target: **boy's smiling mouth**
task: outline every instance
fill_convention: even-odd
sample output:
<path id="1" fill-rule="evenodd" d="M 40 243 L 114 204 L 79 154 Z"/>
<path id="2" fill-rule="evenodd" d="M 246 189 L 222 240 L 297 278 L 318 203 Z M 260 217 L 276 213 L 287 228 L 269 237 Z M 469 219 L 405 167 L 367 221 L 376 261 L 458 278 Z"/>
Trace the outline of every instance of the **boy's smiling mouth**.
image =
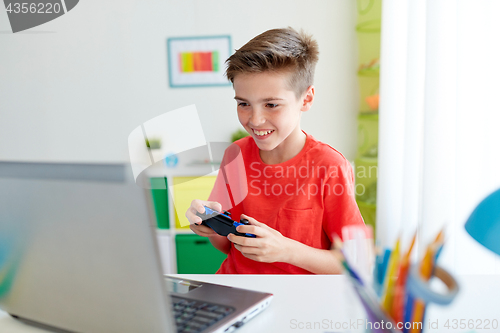
<path id="1" fill-rule="evenodd" d="M 260 130 L 252 129 L 253 133 L 260 138 L 262 138 L 266 137 L 274 132 L 274 130 Z"/>

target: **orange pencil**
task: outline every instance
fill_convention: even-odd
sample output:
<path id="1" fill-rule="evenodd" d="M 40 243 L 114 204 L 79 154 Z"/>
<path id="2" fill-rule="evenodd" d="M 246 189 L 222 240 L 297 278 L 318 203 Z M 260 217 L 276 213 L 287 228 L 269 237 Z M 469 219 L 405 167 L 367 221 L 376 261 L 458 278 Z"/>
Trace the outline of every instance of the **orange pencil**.
<path id="1" fill-rule="evenodd" d="M 436 237 L 433 243 L 433 244 L 437 245 L 445 243 L 444 242 L 444 227 L 443 227 Z"/>
<path id="2" fill-rule="evenodd" d="M 420 272 L 422 279 L 426 281 L 431 278 L 435 263 L 436 252 L 441 245 L 444 241 L 444 229 L 439 232 L 434 241 L 427 247 L 425 255 L 420 266 Z M 425 311 L 425 303 L 421 300 L 417 299 L 414 304 L 412 318 L 412 322 L 423 322 L 424 315 Z M 412 328 L 409 333 L 417 333 L 420 331 L 416 328 Z"/>
<path id="3" fill-rule="evenodd" d="M 427 249 L 424 257 L 421 264 L 420 269 L 420 273 L 423 279 L 424 280 L 428 280 L 432 273 L 434 257 L 432 247 L 434 246 L 430 245 Z M 420 322 L 423 317 L 425 306 L 424 302 L 420 299 L 416 299 L 415 304 L 414 302 L 412 321 L 413 323 Z M 421 331 L 417 328 L 413 328 L 409 331 L 412 333 L 417 333 Z"/>
<path id="4" fill-rule="evenodd" d="M 394 299 L 392 308 L 392 312 L 390 314 L 396 323 L 403 322 L 404 318 L 404 304 L 406 292 L 405 288 L 410 264 L 410 256 L 416 240 L 417 233 L 415 232 L 410 246 L 405 256 L 403 256 L 399 270 L 399 272 L 394 292 Z"/>
<path id="5" fill-rule="evenodd" d="M 430 272 L 429 277 L 427 280 L 431 279 L 430 278 L 434 273 L 436 262 L 438 256 L 438 252 L 440 251 L 443 246 L 444 242 L 444 227 L 443 227 L 436 237 L 432 245 L 432 257 L 431 274 Z M 425 311 L 426 309 L 426 305 L 424 302 L 422 312 L 421 322 L 424 322 Z"/>

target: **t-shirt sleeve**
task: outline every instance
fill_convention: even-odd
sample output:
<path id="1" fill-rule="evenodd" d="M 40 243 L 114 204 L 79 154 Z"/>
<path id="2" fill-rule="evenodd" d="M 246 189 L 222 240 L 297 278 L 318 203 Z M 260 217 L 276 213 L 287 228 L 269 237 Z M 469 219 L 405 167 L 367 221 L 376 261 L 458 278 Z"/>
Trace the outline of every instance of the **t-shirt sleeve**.
<path id="1" fill-rule="evenodd" d="M 337 166 L 330 174 L 325 184 L 324 191 L 324 205 L 323 228 L 331 242 L 335 233 L 342 239 L 342 227 L 349 225 L 358 225 L 363 226 L 365 225 L 355 199 L 354 182 L 354 176 L 352 168 L 350 164 L 347 160 L 343 159 L 343 163 Z"/>

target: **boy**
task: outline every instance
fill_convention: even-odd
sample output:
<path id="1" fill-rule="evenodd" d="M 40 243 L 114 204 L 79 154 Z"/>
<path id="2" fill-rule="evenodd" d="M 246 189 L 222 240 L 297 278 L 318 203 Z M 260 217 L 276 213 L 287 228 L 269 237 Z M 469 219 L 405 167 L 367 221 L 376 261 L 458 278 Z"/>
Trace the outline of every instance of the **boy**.
<path id="1" fill-rule="evenodd" d="M 341 235 L 341 228 L 346 225 L 365 225 L 354 200 L 352 170 L 349 163 L 339 152 L 302 131 L 300 125 L 301 114 L 311 108 L 315 93 L 313 82 L 314 70 L 318 57 L 318 43 L 309 36 L 289 28 L 269 30 L 254 38 L 228 58 L 226 75 L 233 84 L 239 121 L 250 136 L 237 141 L 226 150 L 219 174 L 208 201 L 194 200 L 186 213 L 192 229 L 198 235 L 208 237 L 215 247 L 228 255 L 217 273 L 272 274 L 337 274 L 341 272 L 341 266 L 334 251 L 330 251 L 333 234 Z M 195 212 L 204 212 L 203 204 L 217 211 L 229 210 L 234 220 L 247 219 L 251 224 L 236 227 L 238 232 L 255 234 L 257 238 L 247 238 L 231 234 L 226 237 L 218 235 L 210 228 L 200 224 L 201 220 Z M 243 197 L 235 202 L 233 197 L 239 195 Z"/>

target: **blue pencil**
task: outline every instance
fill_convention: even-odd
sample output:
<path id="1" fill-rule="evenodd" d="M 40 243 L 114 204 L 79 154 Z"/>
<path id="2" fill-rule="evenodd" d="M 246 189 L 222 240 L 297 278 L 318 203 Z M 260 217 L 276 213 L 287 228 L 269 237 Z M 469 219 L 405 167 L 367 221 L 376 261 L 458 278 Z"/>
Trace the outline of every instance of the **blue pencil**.
<path id="1" fill-rule="evenodd" d="M 413 296 L 409 293 L 407 293 L 407 300 L 405 309 L 404 322 L 411 322 L 412 318 L 411 318 L 413 311 L 413 307 L 414 301 Z M 403 333 L 408 333 L 409 331 L 409 329 L 403 328 Z"/>

